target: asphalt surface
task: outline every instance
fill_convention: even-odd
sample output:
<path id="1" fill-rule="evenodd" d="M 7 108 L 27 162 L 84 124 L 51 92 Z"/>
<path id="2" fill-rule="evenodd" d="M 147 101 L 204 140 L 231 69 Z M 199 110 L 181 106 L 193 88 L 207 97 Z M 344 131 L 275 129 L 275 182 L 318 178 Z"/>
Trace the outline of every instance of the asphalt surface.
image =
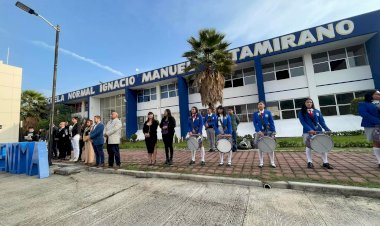
<path id="1" fill-rule="evenodd" d="M 46 179 L 37 179 L 33 177 L 0 173 L 0 225 L 139 225 L 309 225 L 379 225 L 380 219 L 380 199 L 375 199 L 360 197 L 348 197 L 304 192 L 291 190 L 275 189 L 268 190 L 263 188 L 234 185 L 153 178 L 149 179 L 137 178 L 121 175 L 95 173 L 85 171 L 80 173 L 68 176 L 53 175 Z"/>

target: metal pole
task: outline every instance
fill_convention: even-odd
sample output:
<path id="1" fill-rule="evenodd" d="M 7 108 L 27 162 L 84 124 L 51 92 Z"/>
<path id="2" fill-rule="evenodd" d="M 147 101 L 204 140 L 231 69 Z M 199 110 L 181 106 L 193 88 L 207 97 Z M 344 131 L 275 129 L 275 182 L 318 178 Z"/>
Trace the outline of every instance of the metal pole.
<path id="1" fill-rule="evenodd" d="M 52 163 L 51 158 L 53 147 L 53 143 L 54 139 L 53 134 L 54 114 L 55 110 L 55 105 L 56 87 L 57 71 L 58 59 L 59 39 L 60 26 L 58 25 L 57 24 L 55 31 L 56 29 L 56 37 L 55 48 L 54 65 L 53 80 L 52 89 L 51 108 L 50 116 L 49 131 L 49 143 L 48 158 L 49 164 L 51 167 Z"/>

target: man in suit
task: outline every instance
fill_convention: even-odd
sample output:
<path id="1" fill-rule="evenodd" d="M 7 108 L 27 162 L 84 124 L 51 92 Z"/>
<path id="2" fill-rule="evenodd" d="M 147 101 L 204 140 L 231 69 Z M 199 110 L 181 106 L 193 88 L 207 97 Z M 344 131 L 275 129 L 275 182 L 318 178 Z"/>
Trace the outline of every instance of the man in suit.
<path id="1" fill-rule="evenodd" d="M 114 164 L 114 159 L 116 162 L 117 168 L 120 168 L 121 163 L 120 160 L 120 156 L 119 147 L 121 136 L 122 123 L 118 117 L 118 113 L 114 111 L 111 114 L 112 121 L 111 119 L 107 124 L 105 128 L 104 135 L 106 139 L 107 147 L 109 168 L 112 168 Z"/>
<path id="2" fill-rule="evenodd" d="M 104 132 L 104 126 L 102 122 L 101 123 L 101 118 L 98 114 L 97 116 L 94 116 L 94 120 L 95 124 L 91 132 L 90 133 L 90 138 L 92 141 L 93 146 L 96 157 L 96 166 L 99 167 L 104 167 L 104 154 L 103 150 L 104 138 L 103 134 Z"/>

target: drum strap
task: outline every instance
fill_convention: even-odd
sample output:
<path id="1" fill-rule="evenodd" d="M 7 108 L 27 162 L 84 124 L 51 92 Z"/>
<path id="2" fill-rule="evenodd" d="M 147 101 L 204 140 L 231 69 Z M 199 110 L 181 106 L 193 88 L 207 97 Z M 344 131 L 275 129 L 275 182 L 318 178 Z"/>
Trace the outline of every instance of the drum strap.
<path id="1" fill-rule="evenodd" d="M 262 127 L 262 129 L 263 129 L 265 133 L 269 130 L 269 125 L 266 125 L 265 127 L 265 123 L 262 115 L 260 113 L 260 116 L 259 116 Z"/>
<path id="2" fill-rule="evenodd" d="M 224 123 L 223 125 L 222 117 L 219 117 L 219 120 L 223 129 L 224 132 L 225 130 L 226 129 Z"/>
<path id="3" fill-rule="evenodd" d="M 191 120 L 192 130 L 196 132 L 197 134 L 198 132 L 198 127 L 195 126 L 194 121 L 197 119 L 193 120 L 193 118 L 191 118 Z"/>

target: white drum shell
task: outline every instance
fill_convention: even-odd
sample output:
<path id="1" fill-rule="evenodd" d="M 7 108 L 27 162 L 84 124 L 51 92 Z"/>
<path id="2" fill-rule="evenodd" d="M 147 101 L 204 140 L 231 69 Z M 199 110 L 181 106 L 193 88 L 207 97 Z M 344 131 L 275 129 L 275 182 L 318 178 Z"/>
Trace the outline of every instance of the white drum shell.
<path id="1" fill-rule="evenodd" d="M 272 137 L 266 136 L 262 136 L 264 137 L 259 138 L 257 143 L 257 147 L 260 151 L 265 152 L 270 152 L 275 151 L 276 145 L 276 141 Z"/>
<path id="2" fill-rule="evenodd" d="M 226 153 L 232 150 L 232 146 L 231 142 L 228 139 L 222 138 L 217 141 L 217 148 L 220 152 L 225 153 Z"/>
<path id="3" fill-rule="evenodd" d="M 310 138 L 310 148 L 317 152 L 322 153 L 329 152 L 333 149 L 334 145 L 334 143 L 331 137 L 327 135 L 323 134 L 316 134 Z"/>
<path id="4" fill-rule="evenodd" d="M 195 151 L 199 149 L 201 137 L 196 137 L 192 136 L 187 139 L 187 146 L 189 151 Z"/>

